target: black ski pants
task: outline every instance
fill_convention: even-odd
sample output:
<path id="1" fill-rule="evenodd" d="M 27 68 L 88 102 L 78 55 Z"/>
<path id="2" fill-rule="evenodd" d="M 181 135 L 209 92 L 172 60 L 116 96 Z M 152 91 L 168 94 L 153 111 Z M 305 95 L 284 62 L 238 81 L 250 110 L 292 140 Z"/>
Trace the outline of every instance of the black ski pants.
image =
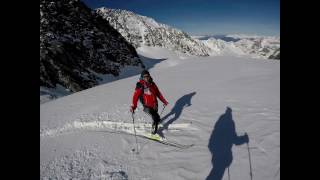
<path id="1" fill-rule="evenodd" d="M 156 109 L 154 109 L 150 107 L 144 106 L 144 112 L 145 112 L 152 117 L 153 122 L 153 126 L 155 126 L 155 131 L 157 131 L 158 127 L 158 125 L 161 119 L 160 118 L 159 113 L 158 115 L 158 110 Z"/>

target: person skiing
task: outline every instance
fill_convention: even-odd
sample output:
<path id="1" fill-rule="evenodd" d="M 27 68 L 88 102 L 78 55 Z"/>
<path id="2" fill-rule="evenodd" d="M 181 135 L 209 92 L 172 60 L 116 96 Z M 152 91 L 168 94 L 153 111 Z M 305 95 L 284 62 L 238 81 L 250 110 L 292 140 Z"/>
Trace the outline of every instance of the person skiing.
<path id="1" fill-rule="evenodd" d="M 140 80 L 136 83 L 136 87 L 133 96 L 132 100 L 132 104 L 130 108 L 130 110 L 133 114 L 137 106 L 138 98 L 142 104 L 144 108 L 143 111 L 145 112 L 152 117 L 153 122 L 152 125 L 152 134 L 156 134 L 158 129 L 158 125 L 161 119 L 158 113 L 158 103 L 157 98 L 158 98 L 163 102 L 164 106 L 168 106 L 168 103 L 161 93 L 160 91 L 147 70 L 143 70 L 141 73 Z"/>

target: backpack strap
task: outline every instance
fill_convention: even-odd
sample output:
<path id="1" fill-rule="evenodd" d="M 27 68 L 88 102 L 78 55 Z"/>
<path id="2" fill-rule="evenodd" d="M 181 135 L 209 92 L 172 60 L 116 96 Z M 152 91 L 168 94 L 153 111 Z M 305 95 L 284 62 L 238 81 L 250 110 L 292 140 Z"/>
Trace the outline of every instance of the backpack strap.
<path id="1" fill-rule="evenodd" d="M 139 97 L 139 99 L 142 105 L 144 106 L 143 95 L 144 97 L 144 86 L 139 82 L 137 82 L 136 87 L 136 89 L 141 89 L 142 91 L 142 92 Z"/>

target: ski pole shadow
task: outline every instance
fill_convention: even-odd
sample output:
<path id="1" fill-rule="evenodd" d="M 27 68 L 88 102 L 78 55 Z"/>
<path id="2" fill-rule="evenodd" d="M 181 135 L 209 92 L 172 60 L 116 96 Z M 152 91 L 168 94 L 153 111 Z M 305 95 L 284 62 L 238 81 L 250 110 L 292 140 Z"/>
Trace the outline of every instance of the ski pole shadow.
<path id="1" fill-rule="evenodd" d="M 212 164 L 213 168 L 205 180 L 222 180 L 224 174 L 226 169 L 229 168 L 233 160 L 232 149 L 232 145 L 241 145 L 250 141 L 247 134 L 241 136 L 237 136 L 235 129 L 235 123 L 232 117 L 232 109 L 229 107 L 227 107 L 225 113 L 221 115 L 215 124 L 208 145 L 208 147 L 212 155 Z M 230 180 L 230 175 L 228 170 L 228 175 Z"/>
<path id="2" fill-rule="evenodd" d="M 192 93 L 187 94 L 183 96 L 177 100 L 174 106 L 168 114 L 166 114 L 162 119 L 161 117 L 161 122 L 163 122 L 171 116 L 174 115 L 171 119 L 167 120 L 163 125 L 163 127 L 159 128 L 158 133 L 160 136 L 164 137 L 163 133 L 163 129 L 164 130 L 168 129 L 169 125 L 171 124 L 179 118 L 182 113 L 183 109 L 192 105 L 191 102 L 192 97 L 196 94 L 196 92 L 192 92 Z"/>

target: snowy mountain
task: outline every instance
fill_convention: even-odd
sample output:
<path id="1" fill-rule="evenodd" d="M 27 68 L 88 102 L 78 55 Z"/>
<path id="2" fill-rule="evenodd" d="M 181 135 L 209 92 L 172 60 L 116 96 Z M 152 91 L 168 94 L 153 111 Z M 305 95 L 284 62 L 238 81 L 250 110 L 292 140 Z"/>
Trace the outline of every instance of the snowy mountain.
<path id="1" fill-rule="evenodd" d="M 201 35 L 199 36 L 191 36 L 194 38 L 201 40 L 207 40 L 211 38 L 214 39 L 218 39 L 228 42 L 233 41 L 231 42 L 235 42 L 241 39 L 237 37 L 230 37 L 226 35 Z"/>
<path id="2" fill-rule="evenodd" d="M 277 50 L 280 54 L 280 38 L 278 37 L 243 37 L 238 41 L 233 44 L 241 49 L 246 53 L 250 55 L 252 55 L 252 57 L 263 58 L 270 58 L 271 54 L 272 56 Z M 279 60 L 280 58 L 280 56 L 279 55 Z"/>
<path id="3" fill-rule="evenodd" d="M 221 39 L 217 39 L 213 37 L 211 37 L 202 41 L 206 46 L 210 48 L 209 54 L 212 56 L 218 55 L 223 56 L 221 55 L 239 56 L 243 56 L 247 55 L 243 50 L 236 46 L 237 45 L 233 42 L 228 42 Z"/>
<path id="4" fill-rule="evenodd" d="M 136 75 L 81 91 L 40 105 L 40 179 L 83 179 L 152 180 L 228 180 L 280 180 L 280 61 L 258 60 L 252 58 L 224 56 L 190 57 L 183 59 L 165 48 L 153 47 L 142 47 L 137 49 L 138 53 L 145 57 L 143 64 L 158 63 L 150 71 L 151 75 L 169 104 L 161 115 L 163 127 L 160 131 L 166 139 L 182 144 L 193 144 L 193 146 L 183 149 L 166 145 L 140 137 L 135 139 L 131 113 L 129 111 L 133 92 L 140 75 Z M 151 121 L 149 116 L 144 113 L 140 103 L 134 115 L 135 121 L 135 129 L 138 134 L 150 132 Z M 155 60 L 165 56 L 167 60 Z M 159 102 L 160 109 L 163 103 Z"/>
<path id="5" fill-rule="evenodd" d="M 202 43 L 198 40 L 192 38 L 186 33 L 180 30 L 171 27 L 167 25 L 156 22 L 154 19 L 136 14 L 130 11 L 123 10 L 117 9 L 110 9 L 103 7 L 96 9 L 96 12 L 104 18 L 109 21 L 110 24 L 121 33 L 123 37 L 137 48 L 143 46 L 141 45 L 156 47 L 162 47 L 178 52 L 199 56 L 209 56 L 209 49 Z"/>
<path id="6" fill-rule="evenodd" d="M 78 91 L 92 87 L 98 84 L 102 81 L 101 75 L 107 75 L 118 76 L 124 67 L 131 66 L 142 69 L 143 65 L 134 47 L 129 43 L 105 20 L 98 15 L 79 0 L 58 0 L 54 1 L 42 0 L 40 2 L 40 95 L 42 99 L 47 100 L 65 94 Z"/>
<path id="7" fill-rule="evenodd" d="M 226 54 L 231 54 L 240 56 L 247 55 L 254 58 L 271 59 L 280 59 L 280 37 L 260 36 L 238 35 L 221 35 L 219 36 L 200 36 L 196 37 L 209 47 L 211 51 L 210 55 L 219 54 L 219 55 Z"/>
<path id="8" fill-rule="evenodd" d="M 277 56 L 272 56 L 276 51 L 280 51 L 280 38 L 264 36 L 234 35 L 195 36 L 193 37 L 182 31 L 171 27 L 167 25 L 156 22 L 154 19 L 136 14 L 130 11 L 102 7 L 97 9 L 96 12 L 106 19 L 116 29 L 131 43 L 137 48 L 142 46 L 163 47 L 172 50 L 176 52 L 180 52 L 192 55 L 202 56 L 206 56 L 210 55 L 213 56 L 226 54 L 239 56 L 248 55 L 251 57 L 266 59 Z"/>
<path id="9" fill-rule="evenodd" d="M 280 61 L 280 48 L 274 52 L 269 58 L 272 59 L 279 59 Z"/>

